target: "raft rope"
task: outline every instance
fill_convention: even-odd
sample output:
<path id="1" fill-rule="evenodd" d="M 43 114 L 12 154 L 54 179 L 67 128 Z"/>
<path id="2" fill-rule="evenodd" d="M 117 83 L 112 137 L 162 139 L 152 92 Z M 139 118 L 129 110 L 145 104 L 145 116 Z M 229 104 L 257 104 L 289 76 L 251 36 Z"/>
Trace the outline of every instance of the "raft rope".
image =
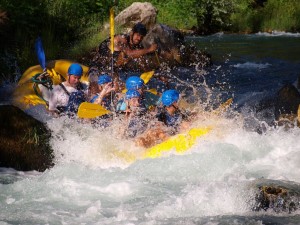
<path id="1" fill-rule="evenodd" d="M 47 89 L 52 90 L 53 88 L 53 82 L 51 78 L 50 77 L 49 73 L 46 70 L 42 72 L 44 73 L 39 73 L 33 76 L 31 79 L 33 83 L 33 88 L 36 95 L 41 99 L 48 105 L 48 100 L 47 102 L 39 92 L 38 89 L 38 85 L 40 84 L 47 88 Z"/>

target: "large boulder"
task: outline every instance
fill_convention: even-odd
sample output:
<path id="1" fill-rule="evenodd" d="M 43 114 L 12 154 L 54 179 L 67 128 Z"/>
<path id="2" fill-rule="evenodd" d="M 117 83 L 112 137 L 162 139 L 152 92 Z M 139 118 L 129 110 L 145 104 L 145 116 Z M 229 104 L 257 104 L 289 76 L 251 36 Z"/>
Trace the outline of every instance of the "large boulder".
<path id="1" fill-rule="evenodd" d="M 275 104 L 275 118 L 278 122 L 279 120 L 279 125 L 283 125 L 287 124 L 284 122 L 293 122 L 297 116 L 297 113 L 300 102 L 300 94 L 298 90 L 294 85 L 290 84 L 286 84 L 277 92 L 277 96 Z"/>
<path id="2" fill-rule="evenodd" d="M 115 19 L 116 27 L 120 28 L 120 33 L 129 33 L 136 22 L 141 22 L 148 28 L 148 33 L 145 37 L 142 43 L 144 47 L 148 47 L 155 42 L 159 47 L 156 53 L 149 54 L 139 59 L 132 60 L 121 66 L 115 66 L 115 69 L 134 71 L 149 71 L 163 66 L 167 66 L 171 67 L 176 66 L 188 66 L 197 64 L 201 68 L 211 64 L 211 59 L 210 55 L 197 49 L 197 48 L 185 42 L 184 34 L 178 30 L 162 24 L 156 24 L 157 10 L 151 3 L 144 2 L 144 3 L 135 2 L 119 14 Z M 99 48 L 92 55 L 92 64 L 107 72 L 111 70 L 111 62 L 110 55 L 108 56 Z"/>
<path id="3" fill-rule="evenodd" d="M 50 132 L 43 123 L 31 117 L 15 106 L 7 105 L 0 105 L 0 124 L 1 122 L 0 131 L 0 167 L 10 167 L 19 170 L 26 171 L 33 170 L 42 171 L 53 166 L 53 152 L 49 144 L 49 140 L 51 136 Z"/>
<path id="4" fill-rule="evenodd" d="M 157 16 L 157 9 L 150 3 L 146 2 L 140 3 L 142 2 L 136 2 L 131 5 L 125 9 L 115 17 L 115 23 L 119 26 L 120 26 L 124 28 L 131 29 L 136 23 L 140 22 L 144 24 L 147 28 L 148 30 L 152 28 L 155 25 Z"/>
<path id="5" fill-rule="evenodd" d="M 277 213 L 285 213 L 289 214 L 299 210 L 300 204 L 299 206 L 300 195 L 299 191 L 297 191 L 299 187 L 294 184 L 288 183 L 280 182 L 280 184 L 268 184 L 259 186 L 259 191 L 255 198 L 255 203 L 253 207 L 253 211 L 259 211 L 264 210 L 273 211 Z"/>
<path id="6" fill-rule="evenodd" d="M 157 62 L 158 60 L 159 67 L 161 63 L 165 63 L 170 66 L 189 66 L 198 62 L 200 67 L 204 67 L 211 64 L 211 56 L 208 54 L 199 50 L 190 44 L 186 43 L 184 35 L 181 31 L 175 29 L 163 24 L 155 24 L 149 31 L 143 40 L 142 44 L 147 47 L 154 43 L 158 44 L 159 50 L 159 55 L 152 55 L 152 61 Z"/>

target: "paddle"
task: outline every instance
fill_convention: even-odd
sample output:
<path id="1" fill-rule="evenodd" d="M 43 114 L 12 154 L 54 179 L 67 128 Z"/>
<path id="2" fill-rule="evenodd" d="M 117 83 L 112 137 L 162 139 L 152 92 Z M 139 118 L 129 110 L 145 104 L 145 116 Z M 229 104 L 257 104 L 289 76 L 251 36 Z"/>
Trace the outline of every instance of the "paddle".
<path id="1" fill-rule="evenodd" d="M 47 69 L 46 68 L 46 64 L 45 55 L 43 47 L 41 38 L 39 36 L 36 40 L 35 45 L 35 49 L 38 59 L 39 63 L 43 70 Z"/>
<path id="2" fill-rule="evenodd" d="M 78 114 L 77 114 L 79 118 L 93 118 L 101 116 L 107 114 L 112 112 L 106 109 L 102 106 L 100 105 L 87 102 L 84 102 L 79 106 L 78 110 Z"/>
<path id="3" fill-rule="evenodd" d="M 109 15 L 110 23 L 110 47 L 111 53 L 113 56 L 114 50 L 114 7 L 111 7 L 110 12 L 110 17 Z"/>
<path id="4" fill-rule="evenodd" d="M 148 72 L 144 72 L 143 75 L 142 73 L 140 77 L 144 82 L 144 84 L 147 84 L 154 74 L 154 71 L 150 71 Z"/>
<path id="5" fill-rule="evenodd" d="M 218 115 L 222 113 L 232 104 L 233 100 L 232 98 L 229 98 L 226 102 L 222 103 L 218 108 L 213 111 L 213 113 Z"/>

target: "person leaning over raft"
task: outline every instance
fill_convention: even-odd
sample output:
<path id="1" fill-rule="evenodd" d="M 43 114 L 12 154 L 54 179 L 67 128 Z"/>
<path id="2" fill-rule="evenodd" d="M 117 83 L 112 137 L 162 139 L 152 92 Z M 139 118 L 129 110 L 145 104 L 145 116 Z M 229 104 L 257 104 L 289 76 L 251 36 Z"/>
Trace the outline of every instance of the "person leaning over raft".
<path id="1" fill-rule="evenodd" d="M 173 135 L 174 134 L 178 133 L 181 129 L 185 129 L 187 127 L 187 123 L 183 120 L 187 120 L 187 116 L 180 111 L 178 107 L 179 96 L 179 92 L 176 90 L 171 89 L 173 90 L 168 90 L 162 93 L 162 103 L 163 107 L 160 113 L 157 114 L 157 116 L 158 120 L 164 123 L 167 127 L 171 128 L 169 134 Z"/>
<path id="2" fill-rule="evenodd" d="M 142 136 L 138 137 L 136 141 L 137 145 L 144 147 L 150 147 L 162 141 L 165 141 L 167 138 L 180 132 L 188 127 L 187 119 L 187 115 L 183 114 L 178 107 L 179 95 L 179 91 L 173 90 L 168 90 L 163 93 L 161 98 L 163 107 L 158 107 L 159 111 L 156 116 L 158 121 L 151 126 Z"/>
<path id="3" fill-rule="evenodd" d="M 147 33 L 146 27 L 141 23 L 136 23 L 129 34 L 119 34 L 114 37 L 114 54 L 115 64 L 114 66 L 118 67 L 122 67 L 128 62 L 135 59 L 139 58 L 149 53 L 155 52 L 157 49 L 157 44 L 153 44 L 148 48 L 144 48 L 141 43 L 143 39 Z M 100 64 L 99 67 L 106 68 L 111 65 L 111 61 L 110 38 L 105 40 L 100 44 L 97 57 L 93 61 L 97 61 L 96 64 Z"/>
<path id="4" fill-rule="evenodd" d="M 80 79 L 83 73 L 83 70 L 80 64 L 72 63 L 68 69 L 68 79 L 58 85 L 54 85 L 49 97 L 49 111 L 55 115 L 59 115 L 63 113 L 72 114 L 77 113 L 79 105 L 86 99 L 87 93 L 88 88 L 86 84 L 80 82 Z"/>
<path id="5" fill-rule="evenodd" d="M 141 97 L 140 93 L 136 90 L 128 90 L 125 95 L 126 104 L 125 117 L 126 121 L 127 119 L 127 127 L 125 131 L 125 136 L 128 138 L 133 138 L 142 133 L 146 130 L 147 126 L 147 122 L 146 114 L 147 110 L 141 101 Z"/>

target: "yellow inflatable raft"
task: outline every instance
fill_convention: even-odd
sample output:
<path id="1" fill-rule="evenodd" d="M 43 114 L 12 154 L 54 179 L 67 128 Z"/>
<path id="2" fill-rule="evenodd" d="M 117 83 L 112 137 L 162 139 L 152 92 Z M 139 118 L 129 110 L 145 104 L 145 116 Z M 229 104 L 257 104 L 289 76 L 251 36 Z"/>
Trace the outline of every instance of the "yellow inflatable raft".
<path id="1" fill-rule="evenodd" d="M 42 73 L 43 71 L 40 65 L 36 65 L 29 68 L 24 72 L 13 94 L 13 105 L 14 105 L 24 110 L 30 106 L 35 105 L 41 104 L 46 105 L 45 101 L 40 98 L 34 91 L 34 81 L 31 79 L 36 75 Z M 54 85 L 58 84 L 67 78 L 67 73 L 69 66 L 74 62 L 67 60 L 54 60 L 47 63 L 47 70 Z M 87 81 L 88 77 L 87 73 L 89 69 L 87 66 L 82 65 L 83 71 L 83 75 L 81 79 L 83 81 Z"/>
<path id="2" fill-rule="evenodd" d="M 129 163 L 135 162 L 137 160 L 141 160 L 149 158 L 158 158 L 171 152 L 179 154 L 183 154 L 189 150 L 194 146 L 198 139 L 207 134 L 212 130 L 212 127 L 200 127 L 196 128 L 192 128 L 187 132 L 178 134 L 169 138 L 169 139 L 163 142 L 152 147 L 145 149 L 142 153 L 134 154 L 136 153 L 131 153 L 125 150 L 123 151 L 114 151 L 113 153 L 114 157 L 121 159 Z"/>
<path id="3" fill-rule="evenodd" d="M 157 158 L 163 155 L 168 152 L 174 151 L 177 153 L 181 154 L 189 150 L 196 143 L 197 139 L 209 133 L 212 129 L 211 127 L 200 127 L 196 128 L 191 128 L 188 132 L 176 135 L 163 142 L 145 150 L 138 155 L 133 154 L 127 151 L 115 151 L 114 156 L 124 160 L 128 162 L 133 162 L 140 159 L 153 158 Z M 13 94 L 13 104 L 24 110 L 28 107 L 32 105 L 36 105 L 41 104 L 46 105 L 45 101 L 40 98 L 36 93 L 33 87 L 34 83 L 33 78 L 38 74 L 43 73 L 42 69 L 40 65 L 36 65 L 29 68 L 25 71 L 18 83 L 18 85 Z M 67 72 L 70 64 L 74 62 L 67 60 L 55 60 L 47 63 L 47 70 L 54 85 L 58 84 L 67 78 Z M 87 66 L 82 65 L 84 73 L 81 81 L 88 81 L 88 77 L 87 73 L 89 69 Z"/>

